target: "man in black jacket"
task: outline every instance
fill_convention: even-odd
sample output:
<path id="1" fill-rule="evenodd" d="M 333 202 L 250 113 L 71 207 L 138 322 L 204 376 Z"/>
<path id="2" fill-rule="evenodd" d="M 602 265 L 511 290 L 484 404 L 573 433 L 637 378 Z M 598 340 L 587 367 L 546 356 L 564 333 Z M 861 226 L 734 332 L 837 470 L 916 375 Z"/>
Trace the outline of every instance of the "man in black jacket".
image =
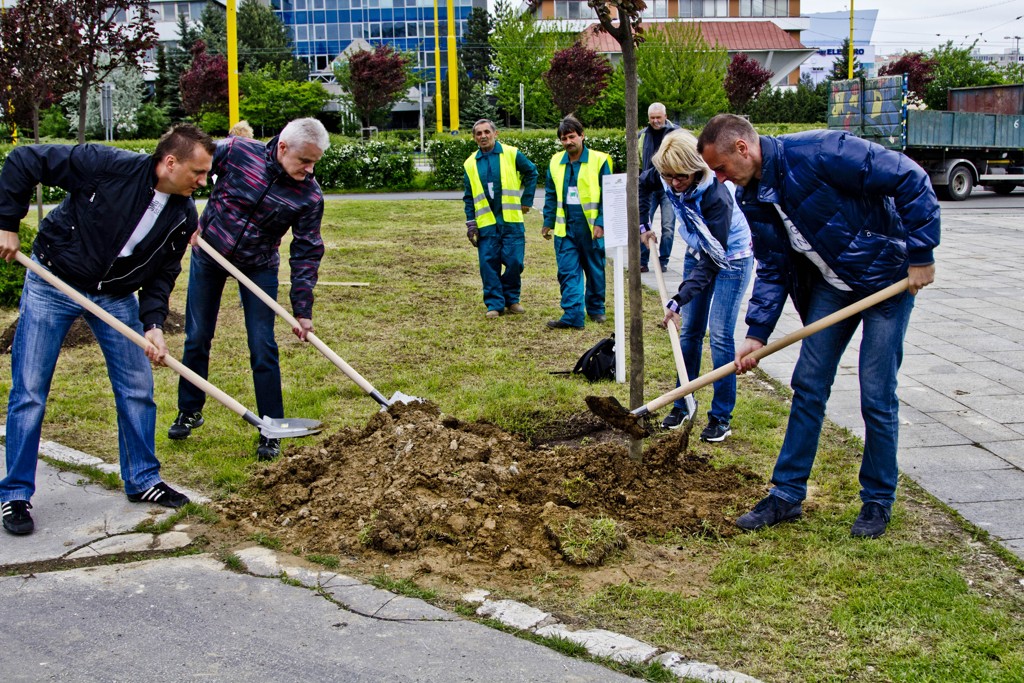
<path id="1" fill-rule="evenodd" d="M 161 481 L 154 443 L 156 407 L 153 397 L 153 379 L 149 361 L 160 364 L 167 351 L 161 328 L 168 312 L 168 299 L 181 268 L 180 261 L 199 220 L 190 194 L 205 184 L 215 146 L 209 136 L 192 125 L 180 125 L 165 133 L 152 156 L 96 145 L 39 145 L 16 147 L 9 155 L 0 174 L 0 257 L 11 262 L 20 248 L 19 227 L 37 183 L 60 187 L 67 192 L 65 199 L 42 220 L 31 257 L 137 332 L 144 333 L 151 346 L 144 351 L 31 271 L 27 273 L 20 303 L 19 322 L 12 348 L 12 379 L 6 425 L 6 477 L 0 481 L 3 526 L 10 534 L 30 534 L 34 528 L 29 502 L 35 490 L 35 473 L 42 420 L 59 350 L 71 324 L 83 315 L 103 351 L 117 407 L 121 474 L 129 500 L 181 508 L 189 499 Z"/>

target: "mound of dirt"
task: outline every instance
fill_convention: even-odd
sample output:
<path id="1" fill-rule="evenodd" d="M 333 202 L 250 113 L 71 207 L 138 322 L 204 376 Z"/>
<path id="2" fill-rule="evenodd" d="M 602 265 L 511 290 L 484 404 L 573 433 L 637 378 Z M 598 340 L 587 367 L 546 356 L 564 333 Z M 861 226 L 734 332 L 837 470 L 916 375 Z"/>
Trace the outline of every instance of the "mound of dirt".
<path id="1" fill-rule="evenodd" d="M 65 349 L 96 343 L 95 337 L 83 318 L 79 317 L 72 325 L 61 347 Z M 164 333 L 167 337 L 184 332 L 184 317 L 181 313 L 171 310 L 164 323 Z M 0 354 L 10 354 L 15 332 L 18 324 L 17 318 L 0 334 Z"/>
<path id="2" fill-rule="evenodd" d="M 575 447 L 563 445 L 532 445 L 487 423 L 464 423 L 429 404 L 397 405 L 372 417 L 364 429 L 346 429 L 315 447 L 294 448 L 255 475 L 245 499 L 230 499 L 221 504 L 225 517 L 248 533 L 264 533 L 280 539 L 295 552 L 357 555 L 374 552 L 394 557 L 456 555 L 464 562 L 481 562 L 500 569 L 539 569 L 563 564 L 555 525 L 563 520 L 613 519 L 628 538 L 641 539 L 675 532 L 731 535 L 736 529 L 722 511 L 753 498 L 764 484 L 756 474 L 731 467 L 714 468 L 704 457 L 680 452 L 680 438 L 667 438 L 647 446 L 642 466 L 630 460 L 624 440 L 585 437 Z M 582 419 L 583 430 L 593 428 L 593 420 Z"/>

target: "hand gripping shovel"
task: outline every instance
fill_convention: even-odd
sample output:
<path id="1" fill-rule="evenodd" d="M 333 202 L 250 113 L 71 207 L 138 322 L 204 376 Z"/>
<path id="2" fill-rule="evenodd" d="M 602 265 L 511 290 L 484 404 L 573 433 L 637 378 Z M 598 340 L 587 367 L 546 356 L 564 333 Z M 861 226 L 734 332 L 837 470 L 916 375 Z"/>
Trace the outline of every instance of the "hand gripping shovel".
<path id="1" fill-rule="evenodd" d="M 736 363 L 728 363 L 663 395 L 632 411 L 627 410 L 613 397 L 587 396 L 586 401 L 591 411 L 614 427 L 624 431 L 638 439 L 650 434 L 642 421 L 645 416 L 683 396 L 736 372 Z M 844 320 L 907 289 L 909 278 L 904 279 L 857 302 L 835 312 L 758 349 L 747 357 L 759 360 L 840 321 Z"/>
<path id="2" fill-rule="evenodd" d="M 198 375 L 193 371 L 167 354 L 163 360 L 172 370 L 257 428 L 263 436 L 270 438 L 286 438 L 304 436 L 319 433 L 322 429 L 322 424 L 317 420 L 290 418 L 260 418 L 246 408 L 239 402 Z M 151 347 L 149 341 L 46 269 L 18 251 L 15 258 L 18 262 L 41 277 L 143 349 Z"/>
<path id="3" fill-rule="evenodd" d="M 310 332 L 306 334 L 306 339 L 366 393 L 385 409 L 396 402 L 409 403 L 422 401 L 422 399 L 399 392 L 395 392 L 390 399 L 385 399 L 373 386 L 314 334 Z M 197 243 L 201 249 L 274 311 L 295 329 L 300 327 L 298 321 L 277 302 L 219 253 L 205 242 L 201 237 L 197 237 Z"/>
<path id="4" fill-rule="evenodd" d="M 679 381 L 688 376 L 682 354 L 678 328 L 671 320 L 667 326 Z M 656 279 L 662 304 L 666 305 L 668 301 L 668 295 L 660 263 L 655 267 Z M 687 431 L 691 430 L 697 407 L 695 399 L 691 393 L 685 396 L 688 413 L 688 420 Z"/>

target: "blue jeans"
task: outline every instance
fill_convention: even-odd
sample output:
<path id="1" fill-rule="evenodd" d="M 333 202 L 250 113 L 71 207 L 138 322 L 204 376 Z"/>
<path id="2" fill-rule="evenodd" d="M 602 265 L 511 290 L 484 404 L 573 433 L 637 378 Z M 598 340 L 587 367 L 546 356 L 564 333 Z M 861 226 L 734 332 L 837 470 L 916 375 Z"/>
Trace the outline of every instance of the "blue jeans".
<path id="1" fill-rule="evenodd" d="M 118 441 L 121 475 L 127 494 L 141 493 L 160 481 L 154 438 L 156 407 L 153 397 L 153 377 L 150 363 L 142 349 L 34 273 L 27 272 L 19 309 L 19 320 L 13 344 L 11 362 L 12 382 L 8 405 L 6 435 L 6 476 L 0 483 L 0 502 L 30 500 L 35 490 L 35 476 L 42 424 L 51 383 L 61 346 L 73 322 L 82 315 L 92 331 L 104 356 L 117 410 Z M 136 332 L 142 334 L 138 302 L 134 294 L 119 296 L 82 293 Z"/>
<path id="2" fill-rule="evenodd" d="M 861 399 L 861 410 L 865 425 L 865 444 L 859 478 L 862 502 L 878 502 L 888 509 L 894 501 L 898 475 L 897 458 L 898 422 L 897 375 L 903 357 L 903 343 L 915 297 L 905 292 L 891 300 L 829 327 L 803 340 L 791 384 L 794 394 L 786 434 L 772 477 L 774 487 L 771 492 L 789 502 L 800 502 L 806 497 L 808 479 L 815 457 L 827 403 L 840 359 L 858 325 L 863 323 L 858 370 Z M 812 290 L 807 323 L 820 319 L 860 299 L 859 295 L 838 290 L 820 280 Z"/>
<path id="3" fill-rule="evenodd" d="M 554 242 L 561 295 L 562 321 L 576 327 L 584 327 L 585 314 L 596 315 L 605 314 L 605 261 L 604 238 L 593 239 L 588 225 L 583 221 L 567 221 L 566 237 L 555 237 Z"/>
<path id="4" fill-rule="evenodd" d="M 197 250 L 192 249 L 185 317 L 185 340 L 182 363 L 204 378 L 208 378 L 210 352 L 215 331 L 222 293 L 228 274 L 219 265 Z M 284 418 L 278 349 L 274 336 L 275 312 L 241 284 L 239 288 L 244 316 L 257 405 L 259 415 L 274 418 Z M 200 411 L 205 403 L 205 393 L 183 378 L 179 381 L 178 396 L 178 410 L 187 413 Z M 242 271 L 272 298 L 276 299 L 278 291 L 277 268 L 261 268 Z"/>
<path id="5" fill-rule="evenodd" d="M 710 286 L 698 294 L 681 310 L 680 343 L 686 371 L 691 380 L 699 376 L 702 357 L 705 332 L 709 330 L 712 361 L 715 368 L 735 362 L 734 332 L 741 304 L 753 270 L 753 256 L 729 261 L 730 269 L 718 272 Z M 715 382 L 713 398 L 708 416 L 723 423 L 730 423 L 736 399 L 736 377 L 732 374 Z M 688 252 L 684 260 L 684 273 L 690 273 L 697 265 L 697 260 Z M 685 402 L 681 399 L 675 402 L 676 407 L 685 407 Z"/>
<path id="6" fill-rule="evenodd" d="M 481 229 L 478 242 L 479 267 L 483 285 L 483 298 L 487 309 L 500 311 L 520 301 L 521 283 L 521 275 L 524 269 L 525 243 L 525 229 L 523 224 L 505 225 L 500 224 Z"/>
<path id="7" fill-rule="evenodd" d="M 674 240 L 676 215 L 671 202 L 664 190 L 651 193 L 649 214 L 646 222 L 651 223 L 658 206 L 661 210 L 660 218 L 661 226 L 661 233 L 659 243 L 659 262 L 664 268 L 668 265 Z M 648 266 L 650 249 L 641 242 L 640 251 L 640 261 L 642 266 Z"/>

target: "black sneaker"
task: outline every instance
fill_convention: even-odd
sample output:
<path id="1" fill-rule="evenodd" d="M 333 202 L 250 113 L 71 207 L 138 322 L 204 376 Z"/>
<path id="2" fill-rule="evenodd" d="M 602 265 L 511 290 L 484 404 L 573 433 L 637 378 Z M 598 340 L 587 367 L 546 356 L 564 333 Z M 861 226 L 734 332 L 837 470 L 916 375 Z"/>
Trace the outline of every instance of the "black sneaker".
<path id="1" fill-rule="evenodd" d="M 14 501 L 5 502 L 0 505 L 0 511 L 2 511 L 2 521 L 4 529 L 10 533 L 16 535 L 26 535 L 32 533 L 34 529 L 34 523 L 28 510 L 32 508 L 31 504 L 27 501 L 23 500 L 12 500 Z"/>
<path id="2" fill-rule="evenodd" d="M 159 482 L 142 493 L 132 494 L 126 495 L 131 502 L 143 502 L 152 503 L 171 508 L 180 508 L 191 501 L 188 497 L 175 490 L 163 482 Z"/>
<path id="3" fill-rule="evenodd" d="M 738 518 L 735 523 L 741 529 L 752 531 L 799 518 L 802 514 L 802 503 L 790 503 L 778 496 L 769 495 L 762 500 L 749 512 Z"/>
<path id="4" fill-rule="evenodd" d="M 268 461 L 277 458 L 280 454 L 280 439 L 270 438 L 260 435 L 259 440 L 259 444 L 256 453 L 257 461 Z"/>
<path id="5" fill-rule="evenodd" d="M 669 414 L 661 423 L 662 428 L 667 429 L 677 429 L 693 418 L 697 411 L 697 403 L 692 394 L 684 397 L 685 407 L 673 407 Z"/>
<path id="6" fill-rule="evenodd" d="M 869 538 L 878 538 L 884 534 L 891 517 L 891 512 L 881 504 L 873 501 L 864 503 L 858 516 L 851 528 L 852 537 Z"/>
<path id="7" fill-rule="evenodd" d="M 727 437 L 731 435 L 731 429 L 729 423 L 718 420 L 719 419 L 711 418 L 708 424 L 701 433 L 700 437 L 701 441 L 716 443 L 724 441 Z"/>
<path id="8" fill-rule="evenodd" d="M 191 435 L 192 430 L 201 426 L 205 423 L 200 410 L 193 413 L 180 412 L 173 423 L 168 430 L 168 439 L 181 440 L 186 438 Z"/>

